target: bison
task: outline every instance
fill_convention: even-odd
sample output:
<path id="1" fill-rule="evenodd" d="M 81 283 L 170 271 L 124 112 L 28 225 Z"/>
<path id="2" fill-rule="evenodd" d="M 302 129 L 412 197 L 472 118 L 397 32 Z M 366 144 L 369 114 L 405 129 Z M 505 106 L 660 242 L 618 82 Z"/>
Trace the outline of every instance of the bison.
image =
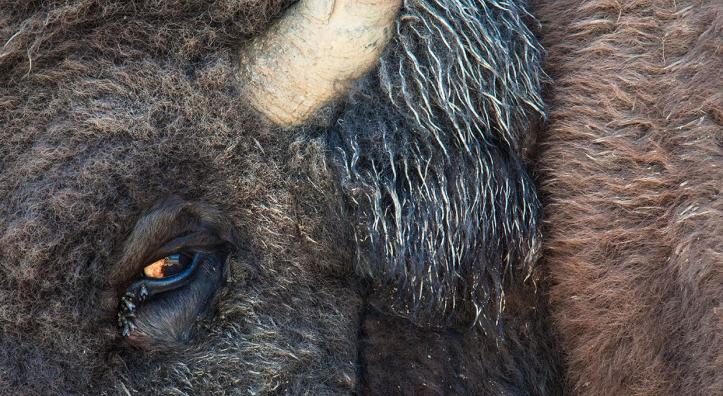
<path id="1" fill-rule="evenodd" d="M 527 167 L 544 108 L 541 100 L 542 50 L 530 27 L 534 22 L 523 2 L 460 0 L 223 0 L 76 0 L 68 1 L 2 1 L 0 15 L 0 394 L 318 394 L 361 393 L 552 394 L 560 391 L 559 359 L 545 300 L 546 282 L 535 265 L 541 248 L 540 203 Z"/>

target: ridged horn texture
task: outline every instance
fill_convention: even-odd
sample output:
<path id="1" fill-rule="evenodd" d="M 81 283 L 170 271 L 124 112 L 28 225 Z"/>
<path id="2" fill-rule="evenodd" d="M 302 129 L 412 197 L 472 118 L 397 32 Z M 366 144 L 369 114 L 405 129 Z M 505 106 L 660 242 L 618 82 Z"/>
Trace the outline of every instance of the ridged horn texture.
<path id="1" fill-rule="evenodd" d="M 337 125 L 336 160 L 353 215 L 357 215 L 355 232 L 359 248 L 355 271 L 376 280 L 377 286 L 386 286 L 390 296 L 402 296 L 391 303 L 398 312 L 411 315 L 420 325 L 446 323 L 462 300 L 473 322 L 494 327 L 504 306 L 504 282 L 513 275 L 525 278 L 530 275 L 540 247 L 539 215 L 541 206 L 521 158 L 522 143 L 533 121 L 539 120 L 544 111 L 540 95 L 542 50 L 524 22 L 533 20 L 519 2 L 460 0 L 406 0 L 396 25 L 396 35 L 382 56 L 378 72 L 363 81 Z"/>
<path id="2" fill-rule="evenodd" d="M 287 11 L 285 15 L 262 36 L 257 37 L 245 47 L 241 57 L 241 79 L 245 88 L 245 94 L 253 107 L 277 125 L 287 127 L 299 126 L 325 104 L 346 93 L 352 84 L 376 65 L 381 53 L 392 34 L 394 22 L 401 0 L 302 0 Z"/>

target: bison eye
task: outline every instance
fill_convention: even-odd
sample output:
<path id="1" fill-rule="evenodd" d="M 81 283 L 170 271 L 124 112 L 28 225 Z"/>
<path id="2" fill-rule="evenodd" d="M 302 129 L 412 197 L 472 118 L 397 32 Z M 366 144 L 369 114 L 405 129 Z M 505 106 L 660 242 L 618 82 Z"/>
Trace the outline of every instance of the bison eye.
<path id="1" fill-rule="evenodd" d="M 191 259 L 188 254 L 178 253 L 169 255 L 150 264 L 143 268 L 143 272 L 146 277 L 158 279 L 165 278 L 176 275 L 179 273 L 191 263 Z"/>
<path id="2" fill-rule="evenodd" d="M 183 343 L 189 339 L 195 328 L 195 324 L 206 316 L 218 291 L 225 280 L 227 271 L 226 259 L 228 254 L 228 247 L 226 243 L 207 231 L 200 231 L 177 238 L 166 243 L 146 260 L 146 264 L 121 296 L 117 316 L 121 335 L 128 338 L 134 344 L 144 347 L 157 347 L 175 343 Z"/>

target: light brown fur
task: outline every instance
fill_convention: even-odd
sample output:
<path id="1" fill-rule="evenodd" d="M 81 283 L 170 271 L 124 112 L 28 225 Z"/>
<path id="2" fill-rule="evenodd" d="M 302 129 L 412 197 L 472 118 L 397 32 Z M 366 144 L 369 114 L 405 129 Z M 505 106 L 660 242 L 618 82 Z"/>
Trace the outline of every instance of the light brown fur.
<path id="1" fill-rule="evenodd" d="M 720 1 L 560 1 L 538 3 L 532 10 L 542 22 L 543 43 L 548 49 L 547 68 L 553 80 L 548 96 L 550 108 L 549 128 L 542 136 L 537 166 L 546 215 L 544 266 L 552 278 L 551 299 L 554 320 L 565 357 L 569 391 L 579 395 L 723 395 L 723 259 L 723 199 L 720 194 L 723 177 L 722 135 L 723 5 Z"/>

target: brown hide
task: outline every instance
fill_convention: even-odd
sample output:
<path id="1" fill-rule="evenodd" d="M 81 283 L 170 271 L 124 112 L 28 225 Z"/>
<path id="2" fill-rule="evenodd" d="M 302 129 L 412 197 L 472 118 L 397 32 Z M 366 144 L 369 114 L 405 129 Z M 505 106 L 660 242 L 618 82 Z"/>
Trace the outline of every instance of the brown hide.
<path id="1" fill-rule="evenodd" d="M 723 4 L 719 1 L 560 1 L 540 2 L 532 9 L 543 25 L 542 38 L 548 50 L 547 68 L 553 80 L 549 93 L 549 129 L 542 135 L 537 167 L 546 211 L 545 267 L 553 279 L 550 302 L 565 358 L 569 390 L 577 395 L 723 395 L 722 268 L 723 220 L 721 133 L 723 82 L 722 78 Z"/>

